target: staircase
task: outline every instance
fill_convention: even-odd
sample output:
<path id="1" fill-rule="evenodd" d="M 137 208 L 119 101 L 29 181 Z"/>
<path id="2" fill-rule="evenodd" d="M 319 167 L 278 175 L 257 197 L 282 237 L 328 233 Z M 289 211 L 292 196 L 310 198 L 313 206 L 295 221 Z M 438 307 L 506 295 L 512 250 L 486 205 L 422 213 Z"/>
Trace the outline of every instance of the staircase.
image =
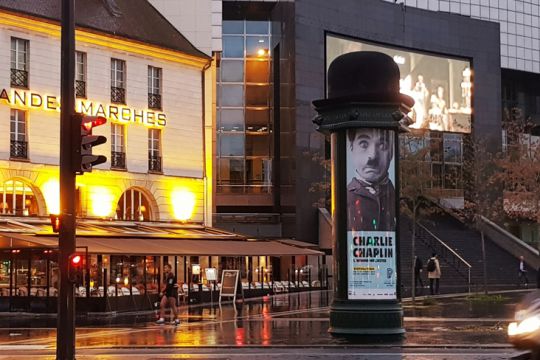
<path id="1" fill-rule="evenodd" d="M 483 264 L 482 259 L 481 236 L 480 232 L 470 228 L 451 216 L 444 214 L 435 216 L 428 220 L 422 223 L 427 229 L 442 240 L 451 248 L 463 257 L 471 266 L 471 281 L 474 290 L 483 288 Z M 489 289 L 501 289 L 516 288 L 519 262 L 517 258 L 494 243 L 489 237 L 485 236 L 486 267 L 487 269 L 487 283 Z M 530 287 L 534 287 L 536 283 L 536 273 L 535 269 L 527 268 Z"/>
<path id="2" fill-rule="evenodd" d="M 421 276 L 425 286 L 429 285 L 429 281 L 427 275 L 426 265 L 433 252 L 437 253 L 441 269 L 440 293 L 446 293 L 465 292 L 469 291 L 469 268 L 464 260 L 456 253 L 439 239 L 428 229 L 421 224 L 417 224 L 415 249 L 416 254 L 421 260 L 424 266 Z M 400 220 L 400 251 L 401 271 L 402 297 L 411 296 L 412 254 L 412 220 L 402 216 Z M 425 295 L 429 294 L 429 289 L 426 289 L 422 292 L 417 288 L 417 295 Z"/>

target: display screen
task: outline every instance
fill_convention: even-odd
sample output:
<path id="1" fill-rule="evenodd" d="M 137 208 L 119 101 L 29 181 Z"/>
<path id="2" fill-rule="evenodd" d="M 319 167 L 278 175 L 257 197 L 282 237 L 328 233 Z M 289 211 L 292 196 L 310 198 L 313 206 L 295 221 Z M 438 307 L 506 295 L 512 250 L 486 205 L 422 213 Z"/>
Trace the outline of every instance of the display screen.
<path id="1" fill-rule="evenodd" d="M 346 159 L 347 167 L 347 211 L 348 299 L 355 300 L 388 299 L 396 299 L 396 285 L 397 281 L 396 266 L 396 204 L 395 181 L 395 134 L 394 130 L 367 128 L 347 129 Z"/>
<path id="2" fill-rule="evenodd" d="M 414 52 L 406 49 L 382 46 L 360 41 L 356 39 L 327 35 L 326 40 L 326 58 L 328 67 L 335 58 L 343 54 L 356 51 L 375 51 L 384 53 L 392 57 L 398 66 L 401 74 L 400 85 L 400 92 L 409 95 L 416 101 L 409 115 L 415 122 L 409 128 L 425 129 L 450 132 L 471 133 L 471 117 L 472 73 L 469 61 Z"/>

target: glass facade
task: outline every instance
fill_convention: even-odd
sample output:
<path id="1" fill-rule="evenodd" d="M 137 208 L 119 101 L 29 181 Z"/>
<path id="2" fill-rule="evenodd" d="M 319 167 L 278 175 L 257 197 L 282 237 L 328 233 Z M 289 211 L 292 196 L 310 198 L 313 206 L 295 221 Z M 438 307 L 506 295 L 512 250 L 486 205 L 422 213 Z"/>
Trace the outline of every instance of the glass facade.
<path id="1" fill-rule="evenodd" d="M 266 21 L 223 20 L 223 56 L 221 60 L 218 75 L 217 134 L 218 159 L 217 164 L 217 193 L 269 193 L 271 188 L 271 175 L 272 137 L 270 102 L 271 90 L 270 70 L 271 66 L 269 49 L 270 43 L 270 23 Z"/>

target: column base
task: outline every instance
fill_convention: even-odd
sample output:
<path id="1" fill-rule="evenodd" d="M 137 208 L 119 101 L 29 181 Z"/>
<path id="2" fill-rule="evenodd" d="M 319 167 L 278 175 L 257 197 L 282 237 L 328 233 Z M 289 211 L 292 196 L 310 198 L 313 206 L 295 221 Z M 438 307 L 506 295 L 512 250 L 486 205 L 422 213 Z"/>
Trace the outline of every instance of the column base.
<path id="1" fill-rule="evenodd" d="M 363 302 L 342 300 L 333 302 L 330 308 L 330 326 L 328 331 L 332 334 L 355 335 L 381 335 L 400 336 L 404 334 L 405 330 L 403 326 L 403 311 L 400 302 L 379 302 L 369 301 Z"/>

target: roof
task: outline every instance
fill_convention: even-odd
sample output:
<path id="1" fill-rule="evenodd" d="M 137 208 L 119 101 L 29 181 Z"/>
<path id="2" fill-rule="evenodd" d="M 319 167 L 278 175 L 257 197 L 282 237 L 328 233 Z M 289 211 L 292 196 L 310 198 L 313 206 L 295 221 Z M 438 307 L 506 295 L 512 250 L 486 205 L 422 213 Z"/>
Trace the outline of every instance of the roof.
<path id="1" fill-rule="evenodd" d="M 276 240 L 259 240 L 249 239 L 242 235 L 215 228 L 208 227 L 198 224 L 189 224 L 173 223 L 94 220 L 79 219 L 77 223 L 77 247 L 86 247 L 91 254 L 134 255 L 229 256 L 263 256 L 322 255 L 323 253 L 313 248 L 306 248 L 306 243 L 296 242 L 289 244 L 284 243 L 284 239 Z M 58 248 L 58 235 L 51 232 L 50 221 L 42 218 L 0 217 L 0 249 Z"/>
<path id="2" fill-rule="evenodd" d="M 93 254 L 158 256 L 162 255 L 177 256 L 279 256 L 302 255 L 323 255 L 319 251 L 287 245 L 274 241 L 225 240 L 170 238 L 124 237 L 108 237 L 104 236 L 88 237 L 77 236 L 77 249 L 87 248 L 89 253 Z M 50 236 L 33 236 L 10 233 L 0 234 L 0 248 L 9 249 L 46 248 L 58 248 L 58 238 Z"/>
<path id="3" fill-rule="evenodd" d="M 94 32 L 103 33 L 165 48 L 182 52 L 194 56 L 208 59 L 209 57 L 194 46 L 158 11 L 146 0 L 85 0 L 83 1 L 76 1 L 75 16 L 77 28 L 87 29 Z M 61 0 L 0 0 L 0 9 L 15 13 L 59 23 L 61 19 Z"/>

